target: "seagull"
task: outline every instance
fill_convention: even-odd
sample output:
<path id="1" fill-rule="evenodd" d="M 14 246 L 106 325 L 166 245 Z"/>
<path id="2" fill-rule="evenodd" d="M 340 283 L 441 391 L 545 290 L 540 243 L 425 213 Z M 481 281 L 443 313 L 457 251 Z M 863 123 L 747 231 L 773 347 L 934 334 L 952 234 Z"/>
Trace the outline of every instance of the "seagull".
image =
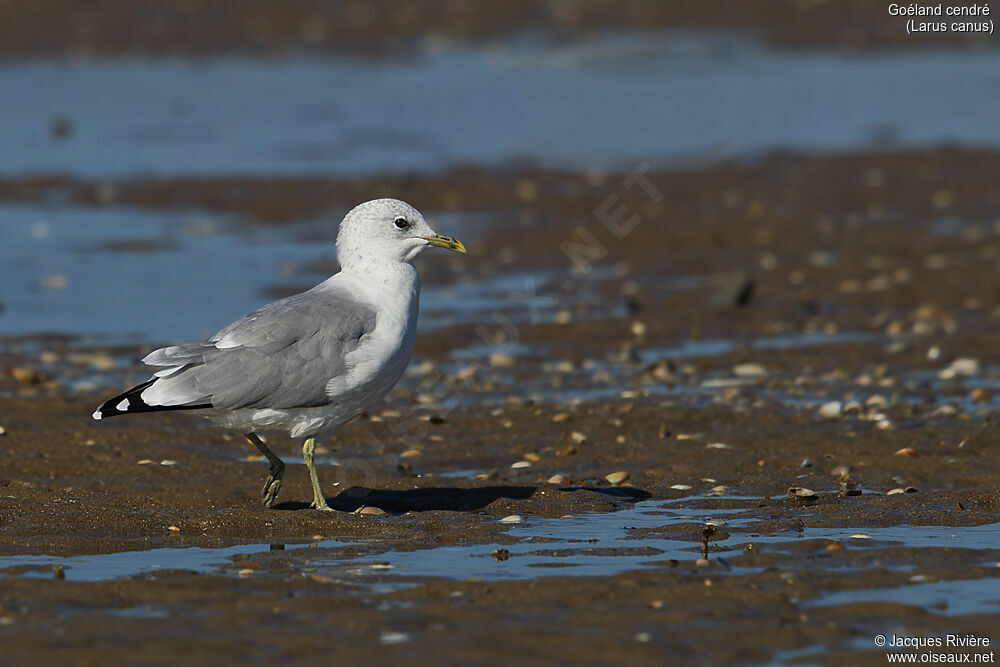
<path id="1" fill-rule="evenodd" d="M 377 199 L 357 205 L 342 220 L 336 242 L 340 271 L 312 289 L 269 304 L 233 322 L 206 341 L 174 345 L 153 351 L 142 362 L 159 369 L 146 381 L 104 402 L 92 415 L 95 420 L 132 413 L 186 410 L 199 414 L 228 429 L 240 432 L 270 461 L 270 471 L 260 495 L 265 507 L 273 505 L 283 482 L 284 464 L 256 433 L 261 430 L 286 430 L 293 439 L 304 438 L 302 452 L 313 490 L 312 508 L 332 512 L 321 491 L 314 460 L 315 439 L 324 438 L 383 398 L 399 380 L 413 355 L 419 302 L 419 275 L 411 262 L 427 247 L 439 247 L 465 254 L 467 248 L 457 239 L 437 234 L 414 207 L 397 199 Z"/>

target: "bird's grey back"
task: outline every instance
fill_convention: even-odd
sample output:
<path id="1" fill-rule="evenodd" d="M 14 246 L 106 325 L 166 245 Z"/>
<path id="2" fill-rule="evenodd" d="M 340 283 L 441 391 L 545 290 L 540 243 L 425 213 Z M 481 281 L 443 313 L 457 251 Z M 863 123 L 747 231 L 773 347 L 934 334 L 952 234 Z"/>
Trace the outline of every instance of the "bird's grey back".
<path id="1" fill-rule="evenodd" d="M 375 330 L 376 310 L 335 285 L 326 283 L 310 290 L 272 303 L 230 324 L 206 342 L 179 345 L 156 350 L 143 360 L 149 365 L 167 367 L 158 381 L 142 395 L 169 405 L 194 405 L 208 403 L 217 409 L 317 407 L 331 403 L 326 391 L 328 380 L 348 371 L 346 356 L 356 349 L 365 335 Z"/>

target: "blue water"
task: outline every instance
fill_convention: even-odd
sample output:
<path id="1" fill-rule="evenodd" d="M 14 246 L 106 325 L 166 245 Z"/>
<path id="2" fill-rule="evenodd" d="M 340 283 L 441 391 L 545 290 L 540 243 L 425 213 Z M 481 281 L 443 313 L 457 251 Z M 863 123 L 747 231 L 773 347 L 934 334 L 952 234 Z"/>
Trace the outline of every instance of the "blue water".
<path id="1" fill-rule="evenodd" d="M 458 164 L 498 165 L 518 159 L 574 169 L 631 167 L 640 162 L 704 161 L 782 149 L 838 151 L 888 144 L 907 147 L 952 143 L 1000 146 L 1000 124 L 994 111 L 1000 98 L 1000 51 L 928 50 L 852 55 L 830 52 L 775 52 L 732 34 L 648 33 L 604 33 L 566 45 L 522 39 L 482 48 L 450 48 L 403 60 L 367 61 L 348 57 L 96 59 L 70 63 L 50 60 L 0 61 L 0 147 L 0 175 L 59 172 L 85 177 L 132 177 L 147 175 L 318 173 L 352 175 L 391 171 L 431 171 Z M 47 128 L 54 117 L 67 117 L 73 129 L 67 140 L 50 139 Z"/>

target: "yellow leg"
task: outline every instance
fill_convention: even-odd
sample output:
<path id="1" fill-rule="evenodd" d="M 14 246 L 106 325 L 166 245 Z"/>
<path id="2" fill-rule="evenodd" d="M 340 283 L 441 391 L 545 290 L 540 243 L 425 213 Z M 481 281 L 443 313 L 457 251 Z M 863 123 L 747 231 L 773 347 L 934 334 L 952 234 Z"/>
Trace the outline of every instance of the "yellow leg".
<path id="1" fill-rule="evenodd" d="M 269 460 L 270 466 L 270 473 L 261 491 L 261 501 L 267 508 L 274 502 L 279 492 L 282 485 L 284 469 L 284 464 L 282 460 L 270 450 L 262 440 L 254 432 L 244 434 L 248 441 L 252 444 Z"/>
<path id="2" fill-rule="evenodd" d="M 325 511 L 335 511 L 329 507 L 321 491 L 316 470 L 314 463 L 314 438 L 311 437 L 306 439 L 303 445 L 303 458 L 308 470 L 313 490 L 314 498 L 311 504 L 313 508 Z"/>

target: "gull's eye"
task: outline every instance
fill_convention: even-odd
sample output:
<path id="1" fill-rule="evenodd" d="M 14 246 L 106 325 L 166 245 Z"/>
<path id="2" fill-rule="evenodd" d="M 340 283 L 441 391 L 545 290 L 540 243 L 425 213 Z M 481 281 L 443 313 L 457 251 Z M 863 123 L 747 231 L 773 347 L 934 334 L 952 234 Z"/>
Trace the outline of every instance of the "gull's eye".
<path id="1" fill-rule="evenodd" d="M 399 217 L 394 220 L 395 227 L 401 230 L 406 229 L 410 226 L 409 221 L 403 217 Z"/>

